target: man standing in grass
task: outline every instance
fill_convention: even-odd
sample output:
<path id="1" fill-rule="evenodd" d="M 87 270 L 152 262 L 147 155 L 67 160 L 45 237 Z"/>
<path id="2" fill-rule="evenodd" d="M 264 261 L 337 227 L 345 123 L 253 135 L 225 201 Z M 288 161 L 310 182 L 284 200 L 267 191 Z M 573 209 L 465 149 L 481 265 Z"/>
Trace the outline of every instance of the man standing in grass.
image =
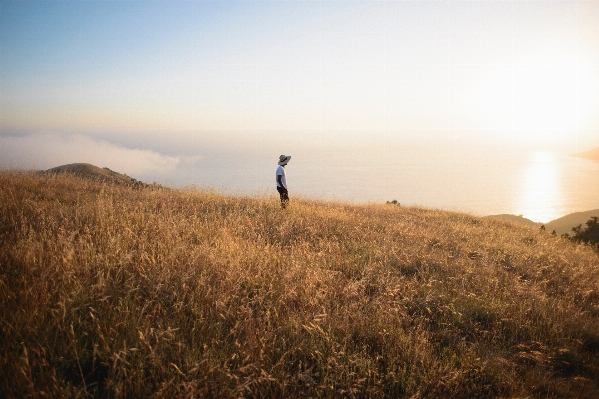
<path id="1" fill-rule="evenodd" d="M 289 202 L 285 170 L 285 167 L 290 160 L 291 156 L 280 155 L 279 159 L 278 166 L 276 174 L 277 191 L 280 193 L 281 207 L 284 210 Z"/>

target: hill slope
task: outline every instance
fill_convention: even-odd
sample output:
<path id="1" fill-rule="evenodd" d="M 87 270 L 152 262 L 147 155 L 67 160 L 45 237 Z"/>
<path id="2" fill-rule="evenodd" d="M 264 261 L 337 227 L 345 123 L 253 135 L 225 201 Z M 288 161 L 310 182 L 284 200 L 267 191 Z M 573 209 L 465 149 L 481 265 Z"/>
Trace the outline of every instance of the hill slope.
<path id="1" fill-rule="evenodd" d="M 572 213 L 559 218 L 545 224 L 544 223 L 546 230 L 550 232 L 554 230 L 560 235 L 565 233 L 572 234 L 572 228 L 581 225 L 584 227 L 587 221 L 593 216 L 599 216 L 599 209 L 592 210 Z M 500 215 L 493 215 L 485 217 L 518 224 L 529 227 L 538 229 L 544 224 L 535 222 L 523 217 L 509 214 L 502 214 Z"/>
<path id="2" fill-rule="evenodd" d="M 529 227 L 535 228 L 539 228 L 542 224 L 523 217 L 524 216 L 518 216 L 510 214 L 500 214 L 498 215 L 492 215 L 485 217 L 500 220 L 512 223 L 515 223 Z"/>
<path id="3" fill-rule="evenodd" d="M 61 174 L 66 173 L 89 179 L 120 184 L 144 184 L 141 182 L 124 174 L 113 171 L 108 168 L 102 168 L 86 163 L 74 163 L 56 167 L 45 171 L 42 173 L 57 174 Z"/>
<path id="4" fill-rule="evenodd" d="M 594 209 L 596 210 L 591 210 L 582 212 L 578 212 L 570 214 L 552 221 L 546 224 L 546 227 L 548 231 L 556 230 L 557 234 L 562 234 L 567 233 L 572 234 L 572 228 L 581 225 L 585 227 L 587 221 L 593 216 L 599 216 L 599 209 Z"/>
<path id="5" fill-rule="evenodd" d="M 133 187 L 86 181 L 69 175 L 0 173 L 0 397 L 52 396 L 141 397 L 412 397 L 416 398 L 543 397 L 596 398 L 599 390 L 599 255 L 590 249 L 528 227 L 462 214 L 387 205 L 356 205 L 293 199 L 289 208 L 281 212 L 277 198 L 240 198 L 199 191 Z"/>

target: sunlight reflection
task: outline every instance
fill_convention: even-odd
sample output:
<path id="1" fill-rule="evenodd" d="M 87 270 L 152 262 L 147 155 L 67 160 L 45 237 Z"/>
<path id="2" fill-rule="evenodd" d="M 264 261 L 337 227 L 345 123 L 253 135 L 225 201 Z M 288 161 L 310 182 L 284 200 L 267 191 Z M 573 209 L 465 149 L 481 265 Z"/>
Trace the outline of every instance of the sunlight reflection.
<path id="1" fill-rule="evenodd" d="M 518 213 L 531 220 L 546 223 L 560 216 L 561 208 L 563 204 L 563 194 L 559 179 L 559 175 L 558 164 L 554 154 L 549 152 L 538 152 L 533 154 L 520 180 L 517 207 Z"/>

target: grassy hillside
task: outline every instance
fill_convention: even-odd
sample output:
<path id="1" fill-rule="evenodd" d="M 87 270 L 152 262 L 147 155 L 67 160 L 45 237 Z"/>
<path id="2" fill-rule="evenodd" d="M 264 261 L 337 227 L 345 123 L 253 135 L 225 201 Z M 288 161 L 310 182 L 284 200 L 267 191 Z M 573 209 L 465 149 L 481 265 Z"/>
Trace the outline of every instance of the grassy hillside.
<path id="1" fill-rule="evenodd" d="M 277 197 L 259 198 L 228 197 L 214 192 L 153 187 L 135 188 L 86 180 L 75 176 L 6 173 L 0 173 L 0 397 L 190 397 L 348 397 L 478 398 L 483 397 L 596 398 L 599 392 L 599 255 L 594 251 L 532 228 L 461 214 L 383 204 L 360 206 L 293 198 L 290 208 L 280 211 Z"/>

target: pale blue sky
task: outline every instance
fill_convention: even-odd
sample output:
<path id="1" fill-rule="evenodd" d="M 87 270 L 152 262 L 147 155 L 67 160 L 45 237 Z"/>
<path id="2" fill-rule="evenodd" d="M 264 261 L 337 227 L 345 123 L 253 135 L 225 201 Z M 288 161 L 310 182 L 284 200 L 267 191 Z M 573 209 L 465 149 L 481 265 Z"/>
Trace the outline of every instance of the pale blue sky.
<path id="1" fill-rule="evenodd" d="M 25 166 L 39 162 L 40 156 L 32 153 L 30 142 L 77 143 L 104 143 L 97 148 L 123 148 L 153 155 L 157 168 L 201 155 L 209 148 L 256 149 L 279 154 L 281 147 L 385 145 L 403 140 L 494 142 L 581 150 L 599 145 L 599 1 L 105 1 L 5 1 L 0 1 L 0 140 L 5 150 L 0 150 L 0 162 Z"/>

